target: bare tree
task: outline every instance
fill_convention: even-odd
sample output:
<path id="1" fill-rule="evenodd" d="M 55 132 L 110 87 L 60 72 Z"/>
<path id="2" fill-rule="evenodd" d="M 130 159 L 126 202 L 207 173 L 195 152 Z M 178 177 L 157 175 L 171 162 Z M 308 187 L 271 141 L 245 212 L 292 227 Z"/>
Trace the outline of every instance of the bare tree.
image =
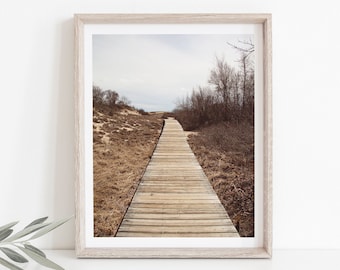
<path id="1" fill-rule="evenodd" d="M 105 90 L 104 93 L 104 98 L 105 102 L 109 107 L 114 108 L 116 104 L 116 103 L 118 100 L 119 96 L 117 92 L 110 90 Z"/>
<path id="2" fill-rule="evenodd" d="M 227 121 L 230 116 L 229 114 L 231 109 L 232 91 L 233 79 L 235 72 L 233 68 L 229 66 L 227 62 L 222 58 L 220 59 L 216 57 L 216 67 L 211 71 L 209 81 L 208 81 L 214 88 L 218 95 L 220 95 L 224 106 L 223 107 L 225 118 Z"/>
<path id="3" fill-rule="evenodd" d="M 252 40 L 250 39 L 248 40 L 238 40 L 238 45 L 232 44 L 234 43 L 227 42 L 228 45 L 242 53 L 244 53 L 246 56 L 247 57 L 251 55 L 255 50 L 255 47 Z"/>
<path id="4" fill-rule="evenodd" d="M 123 96 L 119 98 L 118 104 L 124 106 L 130 106 L 131 104 L 131 102 L 127 97 Z"/>
<path id="5" fill-rule="evenodd" d="M 210 76 L 208 82 L 211 87 L 199 87 L 193 90 L 191 94 L 185 98 L 178 100 L 176 106 L 174 113 L 185 129 L 191 130 L 207 124 L 216 123 L 223 121 L 230 122 L 237 122 L 246 120 L 252 123 L 254 114 L 254 75 L 253 58 L 254 46 L 251 40 L 247 41 L 239 41 L 240 45 L 228 44 L 239 51 L 240 55 L 239 61 L 240 65 L 239 71 L 228 64 L 223 57 L 221 58 L 216 57 L 216 65 L 210 72 Z"/>
<path id="6" fill-rule="evenodd" d="M 251 39 L 247 40 L 239 40 L 237 45 L 228 42 L 228 45 L 240 52 L 240 57 L 238 61 L 240 64 L 241 73 L 242 81 L 242 105 L 243 115 L 247 118 L 251 120 L 253 118 L 254 114 L 254 71 L 253 54 L 255 50 L 255 47 Z"/>
<path id="7" fill-rule="evenodd" d="M 104 93 L 101 88 L 95 85 L 93 85 L 93 103 L 94 105 L 98 105 L 103 103 L 104 95 Z"/>

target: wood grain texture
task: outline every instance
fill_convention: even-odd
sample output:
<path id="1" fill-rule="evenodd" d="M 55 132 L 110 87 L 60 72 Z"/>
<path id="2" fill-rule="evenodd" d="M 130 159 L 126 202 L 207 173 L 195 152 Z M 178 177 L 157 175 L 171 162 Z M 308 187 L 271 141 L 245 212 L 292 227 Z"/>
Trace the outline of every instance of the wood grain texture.
<path id="1" fill-rule="evenodd" d="M 77 255 L 81 254 L 85 246 L 85 203 L 85 164 L 84 151 L 85 147 L 84 136 L 84 125 L 85 121 L 84 116 L 84 52 L 83 48 L 84 40 L 84 23 L 78 16 L 74 16 L 74 35 L 75 39 L 74 41 L 75 45 L 74 49 L 75 55 L 75 61 L 74 65 L 75 73 L 74 79 L 75 87 L 74 99 L 75 97 L 75 170 L 76 173 L 75 178 L 75 204 L 76 208 L 75 235 L 75 243 Z"/>
<path id="2" fill-rule="evenodd" d="M 218 13 L 210 14 L 196 14 L 192 13 L 184 14 L 173 14 L 165 13 L 163 14 L 96 14 L 79 14 L 75 15 L 83 22 L 87 24 L 95 24 L 132 23 L 143 24 L 141 23 L 174 24 L 191 24 L 198 23 L 207 24 L 230 23 L 247 23 L 251 24 L 258 23 L 263 23 L 266 18 L 271 16 L 268 14 L 216 14 Z"/>
<path id="3" fill-rule="evenodd" d="M 266 20 L 263 23 L 264 48 L 263 49 L 264 61 L 263 65 L 264 69 L 264 99 L 263 103 L 264 109 L 264 140 L 263 144 L 264 152 L 263 166 L 264 174 L 264 189 L 263 193 L 264 199 L 264 247 L 271 258 L 272 254 L 272 142 L 273 137 L 272 134 L 272 25 L 271 16 L 268 16 Z"/>
<path id="4" fill-rule="evenodd" d="M 76 221 L 76 253 L 78 258 L 87 258 L 91 257 L 100 258 L 270 258 L 272 253 L 272 103 L 272 71 L 271 14 L 76 14 L 74 16 L 75 50 L 75 130 L 76 134 L 75 151 L 75 161 L 76 177 L 75 181 Z M 84 137 L 84 123 L 90 119 L 84 119 L 84 25 L 89 24 L 118 24 L 126 24 L 231 24 L 235 23 L 244 24 L 262 24 L 263 36 L 264 96 L 263 100 L 256 101 L 262 103 L 264 108 L 264 130 L 264 138 L 263 142 L 264 158 L 260 161 L 263 165 L 264 177 L 263 202 L 263 227 L 264 233 L 263 246 L 256 248 L 206 248 L 202 247 L 190 248 L 90 248 L 85 241 L 87 232 L 85 228 L 86 221 L 85 212 L 85 200 L 86 184 L 85 165 L 84 151 L 92 146 L 85 146 Z M 154 181 L 148 185 L 159 186 L 161 178 L 156 175 L 149 175 Z M 139 203 L 135 205 L 147 209 L 150 204 Z M 185 179 L 192 181 L 189 176 L 178 176 L 178 181 Z M 171 157 L 160 153 L 157 157 L 165 159 Z M 183 153 L 181 159 L 192 158 Z M 184 206 L 183 209 L 189 208 L 191 206 Z M 172 192 L 178 192 L 175 187 Z"/>

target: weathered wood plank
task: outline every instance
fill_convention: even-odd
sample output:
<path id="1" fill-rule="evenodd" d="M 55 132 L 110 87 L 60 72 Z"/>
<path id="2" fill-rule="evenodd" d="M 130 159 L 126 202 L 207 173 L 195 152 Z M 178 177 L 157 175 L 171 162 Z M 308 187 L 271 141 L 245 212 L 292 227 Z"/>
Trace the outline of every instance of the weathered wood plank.
<path id="1" fill-rule="evenodd" d="M 183 179 L 179 178 L 179 179 L 168 180 L 168 178 L 159 179 L 158 176 L 157 178 L 146 181 L 140 184 L 140 187 L 149 186 L 157 186 L 162 187 L 171 185 L 172 186 L 176 188 L 180 187 L 181 188 L 187 188 L 185 187 L 191 188 L 189 187 L 204 188 L 208 184 L 204 183 L 196 183 L 200 181 L 201 180 L 189 179 Z"/>
<path id="2" fill-rule="evenodd" d="M 238 233 L 216 233 L 212 232 L 200 233 L 194 233 L 190 232 L 184 233 L 183 232 L 179 233 L 161 233 L 141 232 L 119 232 L 119 234 L 117 234 L 117 237 L 177 237 L 194 238 L 198 238 L 203 237 L 201 238 L 208 237 L 239 237 Z"/>
<path id="3" fill-rule="evenodd" d="M 134 196 L 136 197 L 134 198 L 143 199 L 168 199 L 187 200 L 202 200 L 200 199 L 207 200 L 217 200 L 218 202 L 218 199 L 215 194 L 211 193 L 207 194 L 206 193 L 202 193 L 196 194 L 197 193 L 192 194 L 172 193 L 160 193 L 144 192 L 140 192 Z"/>
<path id="4" fill-rule="evenodd" d="M 130 224 L 128 225 L 121 225 L 120 230 L 122 232 L 138 232 L 161 233 L 235 233 L 235 229 L 234 226 L 215 225 L 207 226 L 192 226 L 194 225 L 186 226 L 185 225 L 179 226 L 142 226 Z"/>
<path id="5" fill-rule="evenodd" d="M 122 225 L 126 226 L 127 225 L 132 224 L 136 226 L 159 226 L 161 223 L 161 226 L 184 226 L 188 224 L 188 220 L 166 220 L 162 219 L 158 220 L 152 219 L 124 219 L 123 223 L 122 221 Z M 194 220 L 195 225 L 198 226 L 219 226 L 222 224 L 226 224 L 227 226 L 231 226 L 233 225 L 231 221 L 227 221 L 224 219 L 207 219 L 205 220 Z"/>
<path id="6" fill-rule="evenodd" d="M 202 208 L 195 208 L 187 209 L 189 208 L 184 209 L 180 208 L 155 208 L 157 209 L 151 208 L 144 208 L 132 207 L 129 209 L 129 213 L 134 214 L 138 213 L 145 214 L 216 214 L 220 213 L 220 209 L 218 208 L 210 209 L 212 208 L 206 208 L 208 209 Z"/>
<path id="7" fill-rule="evenodd" d="M 165 193 L 163 192 L 172 193 L 180 193 L 189 194 L 193 193 L 198 194 L 203 194 L 207 191 L 204 188 L 200 187 L 201 188 L 191 187 L 186 187 L 178 186 L 177 188 L 170 185 L 164 187 L 164 185 L 162 186 L 158 185 L 154 185 L 154 187 L 153 187 L 149 185 L 148 186 L 144 186 L 139 188 L 139 192 L 150 192 L 154 193 L 158 192 Z"/>
<path id="8" fill-rule="evenodd" d="M 158 208 L 169 209 L 179 209 L 178 205 L 177 204 L 173 204 L 170 202 L 166 204 L 146 203 L 133 203 L 130 207 L 129 209 L 138 208 L 151 208 L 157 210 Z M 220 207 L 221 206 L 220 203 L 199 203 L 199 202 L 195 204 L 188 203 L 190 204 L 182 204 L 180 208 L 180 209 L 184 210 L 182 209 L 215 209 Z"/>
<path id="9" fill-rule="evenodd" d="M 175 220 L 173 219 L 180 220 L 178 219 L 185 220 L 197 220 L 218 219 L 223 219 L 227 220 L 228 217 L 223 213 L 222 212 L 218 213 L 201 213 L 197 214 L 195 213 L 185 214 L 181 213 L 173 214 L 162 214 L 152 213 L 154 214 L 146 213 L 131 213 L 128 211 L 125 216 L 125 218 L 132 219 L 154 219 Z"/>
<path id="10" fill-rule="evenodd" d="M 200 204 L 200 202 L 212 203 L 216 203 L 218 201 L 214 199 L 198 199 L 194 200 L 194 199 L 189 200 L 180 199 L 182 200 L 174 199 L 137 199 L 133 202 L 140 203 L 145 203 L 164 204 L 170 204 L 168 203 L 175 204 L 196 204 Z"/>

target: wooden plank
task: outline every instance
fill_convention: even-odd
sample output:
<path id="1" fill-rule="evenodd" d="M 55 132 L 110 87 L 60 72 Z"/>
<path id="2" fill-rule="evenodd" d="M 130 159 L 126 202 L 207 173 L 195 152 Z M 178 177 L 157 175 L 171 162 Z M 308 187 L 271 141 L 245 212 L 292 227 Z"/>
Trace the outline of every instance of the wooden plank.
<path id="1" fill-rule="evenodd" d="M 142 183 L 145 183 L 152 180 L 156 181 L 172 180 L 181 181 L 183 184 L 187 182 L 185 181 L 196 181 L 205 182 L 202 178 L 198 177 L 200 175 L 195 176 L 191 175 L 173 175 L 175 174 L 168 176 L 170 175 L 151 175 L 148 173 L 144 174 L 144 175 Z"/>
<path id="2" fill-rule="evenodd" d="M 184 188 L 189 187 L 187 188 L 194 187 L 198 187 L 205 188 L 209 185 L 205 183 L 201 183 L 200 180 L 188 180 L 185 182 L 184 182 L 181 180 L 168 180 L 164 179 L 166 180 L 149 180 L 151 181 L 141 183 L 141 186 L 150 186 L 154 185 L 166 187 L 165 186 L 181 187 Z"/>
<path id="3" fill-rule="evenodd" d="M 184 226 L 188 224 L 188 220 L 166 220 L 162 219 L 158 220 L 152 219 L 125 219 L 122 223 L 123 226 L 130 224 L 132 224 L 136 226 L 157 226 L 157 224 L 162 224 L 162 226 Z M 232 225 L 233 225 L 231 221 L 227 221 L 224 219 L 209 219 L 207 220 L 194 220 L 195 225 L 198 226 L 218 226 L 222 224 L 226 224 L 227 226 Z"/>
<path id="4" fill-rule="evenodd" d="M 166 191 L 174 190 L 176 189 L 183 192 L 187 191 L 189 192 L 196 189 L 199 190 L 205 190 L 206 188 L 206 184 L 198 185 L 197 186 L 197 181 L 192 181 L 185 184 L 184 184 L 179 181 L 151 181 L 147 183 L 141 183 L 139 189 L 140 190 L 150 189 L 150 192 L 156 192 L 152 189 L 156 189 L 160 191 L 163 189 Z"/>
<path id="5" fill-rule="evenodd" d="M 184 187 L 184 188 L 181 186 L 175 187 L 171 185 L 166 186 L 154 185 L 153 187 L 149 185 L 147 186 L 143 186 L 139 188 L 139 192 L 150 192 L 154 193 L 159 192 L 165 193 L 163 192 L 174 193 L 180 193 L 189 194 L 193 193 L 198 194 L 203 194 L 207 191 L 202 187 L 199 188 L 195 187 Z"/>
<path id="6" fill-rule="evenodd" d="M 198 195 L 203 196 L 208 192 L 208 194 L 213 194 L 213 191 L 209 190 L 210 191 L 207 191 L 203 189 L 191 188 L 180 188 L 182 189 L 177 188 L 177 189 L 170 186 L 167 188 L 156 186 L 156 188 L 150 188 L 150 186 L 141 188 L 139 193 L 146 193 L 151 192 L 155 194 L 158 192 L 162 192 L 162 193 L 166 192 L 170 195 L 172 195 L 174 196 L 178 194 Z"/>
<path id="7" fill-rule="evenodd" d="M 202 180 L 201 176 L 203 177 L 202 175 L 198 174 L 192 174 L 183 172 L 182 174 L 178 173 L 171 173 L 165 170 L 163 171 L 159 171 L 151 173 L 147 173 L 146 177 L 163 178 L 163 179 L 166 178 L 171 180 L 171 178 L 177 178 L 177 180 L 180 180 L 180 177 L 183 177 L 192 178 L 191 181 L 195 181 L 202 182 Z"/>
<path id="8" fill-rule="evenodd" d="M 130 207 L 129 209 L 138 208 L 149 208 L 157 210 L 158 208 L 169 209 L 179 209 L 177 204 L 172 204 L 171 202 L 166 204 L 145 203 L 133 203 Z M 180 209 L 206 209 L 210 210 L 218 208 L 220 208 L 221 204 L 217 202 L 215 203 L 211 203 L 207 204 L 207 203 L 186 204 L 182 204 Z"/>
<path id="9" fill-rule="evenodd" d="M 211 226 L 192 226 L 194 225 L 187 226 L 181 225 L 183 226 L 166 226 L 168 225 L 163 226 L 157 225 L 159 226 L 142 226 L 130 224 L 128 225 L 121 225 L 120 230 L 122 232 L 138 232 L 161 233 L 222 233 L 235 233 L 235 229 L 234 226 L 213 225 Z"/>
<path id="10" fill-rule="evenodd" d="M 197 220 L 218 219 L 228 219 L 228 216 L 222 212 L 218 213 L 204 213 L 194 214 L 196 213 L 190 214 L 184 214 L 180 213 L 176 214 L 160 214 L 152 213 L 154 214 L 144 213 L 131 213 L 128 211 L 125 216 L 125 218 L 130 219 L 153 219 L 160 220 L 158 219 L 171 220 L 175 220 L 173 219 L 180 220 L 178 219 L 185 220 Z"/>
<path id="11" fill-rule="evenodd" d="M 143 203 L 166 204 L 170 203 L 173 204 L 194 204 L 198 204 L 201 202 L 211 203 L 215 203 L 219 201 L 218 200 L 212 199 L 201 199 L 191 200 L 179 199 L 181 200 L 175 199 L 137 199 L 133 202 L 139 203 Z"/>
<path id="12" fill-rule="evenodd" d="M 154 185 L 154 187 L 165 188 L 178 188 L 185 189 L 200 188 L 207 189 L 207 184 L 203 183 L 201 183 L 198 181 L 188 181 L 185 183 L 181 182 L 183 181 L 169 180 L 152 180 L 152 181 L 141 183 L 140 186 L 141 188 L 145 187 L 147 188 L 148 187 L 152 188 Z"/>
<path id="13" fill-rule="evenodd" d="M 201 238 L 208 237 L 238 237 L 240 236 L 236 233 L 211 233 L 213 232 L 205 233 L 193 233 L 189 232 L 183 233 L 184 232 L 178 233 L 161 233 L 141 232 L 119 232 L 119 234 L 117 234 L 117 237 L 177 237 L 194 238 L 198 238 L 203 237 Z"/>
<path id="14" fill-rule="evenodd" d="M 134 207 L 134 204 L 132 208 L 131 206 L 128 213 L 134 214 L 138 213 L 145 214 L 210 214 L 216 214 L 220 213 L 220 209 L 218 208 L 211 209 L 209 208 L 195 208 L 187 209 L 189 208 L 184 209 L 180 208 L 159 208 L 155 209 L 151 208 L 144 208 Z"/>
<path id="15" fill-rule="evenodd" d="M 179 169 L 177 171 L 173 171 L 177 168 L 173 168 L 171 169 L 167 167 L 168 168 L 154 168 L 151 170 L 145 173 L 146 176 L 152 175 L 167 176 L 169 175 L 174 176 L 190 176 L 199 178 L 202 176 L 203 178 L 202 172 L 201 172 L 197 169 L 201 168 L 197 166 L 196 169 L 196 172 L 194 169 L 196 168 L 191 168 Z"/>
<path id="16" fill-rule="evenodd" d="M 159 179 L 157 176 L 156 179 L 151 180 L 147 181 L 143 181 L 143 182 L 139 184 L 142 186 L 149 186 L 154 185 L 163 186 L 167 186 L 171 185 L 179 187 L 184 187 L 182 188 L 189 187 L 203 187 L 205 188 L 209 183 L 208 184 L 203 182 L 203 183 L 199 180 L 186 180 L 178 179 L 168 180 L 168 178 L 163 179 Z"/>
<path id="17" fill-rule="evenodd" d="M 143 186 L 150 186 L 154 185 L 163 186 L 169 185 L 169 183 L 175 187 L 183 187 L 181 188 L 189 187 L 206 188 L 204 187 L 210 183 L 201 182 L 201 180 L 193 179 L 185 179 L 177 178 L 173 179 L 165 178 L 162 179 L 158 177 L 155 177 L 155 179 L 153 179 L 146 181 L 141 182 L 140 184 L 141 188 Z"/>
<path id="18" fill-rule="evenodd" d="M 204 193 L 198 194 L 190 194 L 174 193 L 168 194 L 170 193 L 152 192 L 137 192 L 139 193 L 134 196 L 137 198 L 146 198 L 146 199 L 150 198 L 154 198 L 173 199 L 174 197 L 177 199 L 201 199 L 202 197 L 206 199 L 218 199 L 215 193 L 208 194 Z"/>

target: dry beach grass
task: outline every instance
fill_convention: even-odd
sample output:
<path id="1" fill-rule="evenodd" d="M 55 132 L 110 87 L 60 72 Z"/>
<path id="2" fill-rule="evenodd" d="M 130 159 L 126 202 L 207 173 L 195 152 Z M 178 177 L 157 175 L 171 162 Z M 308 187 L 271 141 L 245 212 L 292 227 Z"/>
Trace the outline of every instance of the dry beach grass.
<path id="1" fill-rule="evenodd" d="M 110 115 L 94 110 L 93 120 L 94 188 L 94 236 L 101 237 L 114 236 L 138 185 L 144 170 L 148 163 L 161 131 L 162 123 L 161 115 L 157 114 L 149 115 L 141 115 L 135 111 L 127 110 L 121 110 Z"/>
<path id="2" fill-rule="evenodd" d="M 223 205 L 227 211 L 235 226 L 239 232 L 240 236 L 246 237 L 250 237 L 254 236 L 254 143 L 254 128 L 249 124 L 245 122 L 240 124 L 231 124 L 221 123 L 200 129 L 199 131 L 189 135 L 189 143 L 199 162 Z"/>
<path id="3" fill-rule="evenodd" d="M 163 113 L 141 115 L 137 111 L 125 108 L 111 113 L 94 109 L 93 120 L 94 190 L 94 237 L 111 237 L 115 235 L 119 226 L 130 203 L 160 135 L 163 123 Z M 199 129 L 188 133 L 189 143 L 209 179 L 210 182 L 241 236 L 254 236 L 254 162 L 253 127 L 246 123 L 237 125 L 219 123 L 219 124 Z"/>

